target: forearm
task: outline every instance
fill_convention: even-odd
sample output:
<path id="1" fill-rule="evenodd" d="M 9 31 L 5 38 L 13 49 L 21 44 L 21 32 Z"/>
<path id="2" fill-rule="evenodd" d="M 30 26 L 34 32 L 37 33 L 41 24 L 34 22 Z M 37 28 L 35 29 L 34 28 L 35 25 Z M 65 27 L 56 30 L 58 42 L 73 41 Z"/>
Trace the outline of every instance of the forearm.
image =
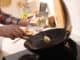
<path id="1" fill-rule="evenodd" d="M 3 28 L 4 27 L 0 26 L 0 38 L 2 35 L 3 37 L 5 33 Z"/>
<path id="2" fill-rule="evenodd" d="M 11 16 L 8 17 L 4 19 L 0 22 L 2 24 L 7 25 L 11 24 L 16 25 L 19 23 L 20 19 L 13 17 L 9 17 Z"/>
<path id="3" fill-rule="evenodd" d="M 21 20 L 18 18 L 14 17 L 9 14 L 2 12 L 0 14 L 0 23 L 3 24 L 7 25 L 10 24 L 19 24 L 17 23 Z"/>

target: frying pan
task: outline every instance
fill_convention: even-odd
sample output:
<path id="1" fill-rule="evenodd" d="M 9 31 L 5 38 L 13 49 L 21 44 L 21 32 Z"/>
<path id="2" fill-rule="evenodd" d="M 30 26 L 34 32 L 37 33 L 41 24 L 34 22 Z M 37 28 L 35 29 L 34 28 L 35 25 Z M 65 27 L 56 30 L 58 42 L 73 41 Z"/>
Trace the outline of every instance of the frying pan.
<path id="1" fill-rule="evenodd" d="M 55 30 L 54 28 L 39 32 L 38 34 L 34 35 L 27 39 L 26 38 L 26 42 L 24 44 L 25 47 L 29 49 L 36 50 L 38 50 L 44 48 L 48 48 L 52 46 L 55 46 L 65 41 L 66 39 L 67 41 L 67 37 L 68 38 L 71 31 L 71 26 L 69 18 L 69 15 L 66 7 L 63 1 L 61 0 L 54 0 L 54 6 L 56 19 L 57 21 L 55 22 L 57 22 Z"/>

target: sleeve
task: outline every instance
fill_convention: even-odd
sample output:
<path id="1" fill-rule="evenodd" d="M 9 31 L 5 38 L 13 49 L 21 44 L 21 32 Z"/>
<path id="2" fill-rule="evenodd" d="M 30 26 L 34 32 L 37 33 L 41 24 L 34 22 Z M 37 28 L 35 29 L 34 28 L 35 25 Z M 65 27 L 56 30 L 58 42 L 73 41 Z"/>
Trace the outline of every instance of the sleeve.
<path id="1" fill-rule="evenodd" d="M 6 14 L 2 14 L 3 18 L 3 19 L 0 23 L 5 25 L 14 24 L 19 24 L 17 23 L 21 20 L 15 17 L 11 17 L 13 16 Z"/>

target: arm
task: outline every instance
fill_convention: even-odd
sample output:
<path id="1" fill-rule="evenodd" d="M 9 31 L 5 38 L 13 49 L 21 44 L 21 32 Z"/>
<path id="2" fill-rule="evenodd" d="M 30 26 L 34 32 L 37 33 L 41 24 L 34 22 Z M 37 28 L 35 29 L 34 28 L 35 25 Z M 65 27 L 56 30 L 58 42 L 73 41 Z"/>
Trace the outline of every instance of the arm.
<path id="1" fill-rule="evenodd" d="M 0 10 L 0 23 L 3 24 L 7 25 L 11 24 L 16 25 L 26 26 L 27 25 L 26 21 L 23 21 L 18 18 L 12 16 L 8 14 L 3 12 Z"/>

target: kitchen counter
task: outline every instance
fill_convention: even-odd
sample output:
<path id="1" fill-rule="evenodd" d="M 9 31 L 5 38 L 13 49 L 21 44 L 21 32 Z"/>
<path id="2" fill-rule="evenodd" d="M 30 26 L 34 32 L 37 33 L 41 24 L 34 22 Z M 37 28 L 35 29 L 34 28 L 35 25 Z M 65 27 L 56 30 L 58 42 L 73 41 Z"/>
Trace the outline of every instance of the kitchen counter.
<path id="1" fill-rule="evenodd" d="M 2 49 L 1 50 L 3 51 L 3 55 L 6 59 L 7 60 L 13 60 L 11 59 L 16 60 L 21 56 L 25 54 L 31 54 L 31 52 L 27 50 L 24 46 L 24 44 L 25 40 L 17 38 L 18 39 L 12 40 L 8 38 L 1 37 L 0 40 L 1 45 L 0 46 Z"/>

